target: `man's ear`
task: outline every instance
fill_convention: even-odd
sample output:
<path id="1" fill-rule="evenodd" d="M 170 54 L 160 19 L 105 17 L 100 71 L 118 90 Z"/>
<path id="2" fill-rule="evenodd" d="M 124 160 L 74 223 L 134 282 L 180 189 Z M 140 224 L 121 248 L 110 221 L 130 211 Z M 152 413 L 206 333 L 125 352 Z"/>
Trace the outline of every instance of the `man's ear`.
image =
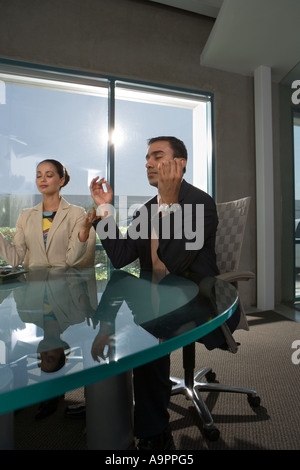
<path id="1" fill-rule="evenodd" d="M 180 162 L 182 167 L 182 173 L 184 174 L 186 172 L 186 168 L 187 160 L 183 158 L 180 158 Z"/>
<path id="2" fill-rule="evenodd" d="M 182 167 L 183 170 L 186 166 L 187 162 L 187 161 L 186 159 L 178 157 L 174 157 L 174 159 L 180 160 Z"/>

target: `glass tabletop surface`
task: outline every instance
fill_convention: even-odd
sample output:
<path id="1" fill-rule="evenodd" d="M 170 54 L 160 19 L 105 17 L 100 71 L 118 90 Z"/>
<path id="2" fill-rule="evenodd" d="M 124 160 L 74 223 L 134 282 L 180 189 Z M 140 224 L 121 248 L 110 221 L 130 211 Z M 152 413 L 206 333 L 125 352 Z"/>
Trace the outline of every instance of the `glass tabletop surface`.
<path id="1" fill-rule="evenodd" d="M 213 277 L 204 278 L 199 285 L 182 277 L 171 275 L 155 280 L 151 272 L 140 272 L 138 277 L 123 270 L 112 270 L 107 273 L 108 280 L 97 280 L 97 268 L 52 268 L 45 269 L 34 268 L 0 284 L 0 414 L 8 412 L 64 393 L 70 390 L 91 384 L 131 369 L 169 353 L 202 337 L 214 330 L 230 317 L 236 308 L 238 302 L 237 291 L 231 284 Z"/>

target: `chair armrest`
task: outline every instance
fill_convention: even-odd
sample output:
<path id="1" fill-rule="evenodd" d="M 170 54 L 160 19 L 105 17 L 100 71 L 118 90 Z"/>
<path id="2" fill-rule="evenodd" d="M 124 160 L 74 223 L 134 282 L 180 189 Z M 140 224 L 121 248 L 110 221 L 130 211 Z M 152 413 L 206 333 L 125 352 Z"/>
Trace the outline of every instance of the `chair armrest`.
<path id="1" fill-rule="evenodd" d="M 225 341 L 227 345 L 226 350 L 234 354 L 237 353 L 239 344 L 237 343 L 236 342 L 227 324 L 225 323 L 221 325 L 220 326 L 221 330 L 223 334 Z"/>
<path id="2" fill-rule="evenodd" d="M 217 275 L 216 278 L 218 278 L 229 282 L 246 281 L 255 278 L 255 274 L 249 271 L 235 271 L 231 272 L 228 272 Z"/>

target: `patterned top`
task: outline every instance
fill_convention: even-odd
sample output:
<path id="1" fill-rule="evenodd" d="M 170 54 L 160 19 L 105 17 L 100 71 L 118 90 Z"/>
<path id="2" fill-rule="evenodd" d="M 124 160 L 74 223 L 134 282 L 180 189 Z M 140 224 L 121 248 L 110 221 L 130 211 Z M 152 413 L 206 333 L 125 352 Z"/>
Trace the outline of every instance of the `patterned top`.
<path id="1" fill-rule="evenodd" d="M 43 233 L 44 243 L 46 247 L 46 245 L 48 232 L 49 232 L 51 226 L 56 213 L 56 211 L 54 212 L 43 212 Z"/>

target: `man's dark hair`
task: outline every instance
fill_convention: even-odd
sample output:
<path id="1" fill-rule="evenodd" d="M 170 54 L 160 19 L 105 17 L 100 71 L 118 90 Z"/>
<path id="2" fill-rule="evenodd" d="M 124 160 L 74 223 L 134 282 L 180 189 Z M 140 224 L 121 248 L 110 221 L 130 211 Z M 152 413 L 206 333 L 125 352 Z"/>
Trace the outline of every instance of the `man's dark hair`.
<path id="1" fill-rule="evenodd" d="M 187 150 L 184 143 L 179 139 L 175 137 L 169 136 L 158 136 L 160 137 L 156 137 L 149 139 L 148 140 L 148 145 L 150 145 L 158 141 L 165 141 L 169 142 L 170 145 L 174 152 L 174 158 L 182 158 L 186 160 L 187 160 L 188 154 L 187 155 Z"/>

